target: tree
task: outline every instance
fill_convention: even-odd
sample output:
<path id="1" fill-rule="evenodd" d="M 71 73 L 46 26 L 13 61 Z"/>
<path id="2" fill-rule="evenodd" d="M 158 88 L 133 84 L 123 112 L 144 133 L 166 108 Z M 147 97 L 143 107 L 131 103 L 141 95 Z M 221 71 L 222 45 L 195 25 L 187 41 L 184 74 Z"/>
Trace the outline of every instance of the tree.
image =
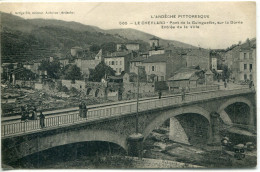
<path id="1" fill-rule="evenodd" d="M 228 67 L 227 65 L 223 65 L 223 80 L 228 79 L 229 79 L 230 76 L 232 72 L 231 71 Z"/>
<path id="2" fill-rule="evenodd" d="M 90 46 L 90 51 L 96 54 L 99 52 L 100 48 L 100 46 L 96 44 L 94 44 Z"/>
<path id="3" fill-rule="evenodd" d="M 104 52 L 108 52 L 111 53 L 116 51 L 116 43 L 112 42 L 108 42 L 110 43 L 105 43 L 101 45 L 101 47 Z"/>
<path id="4" fill-rule="evenodd" d="M 11 63 L 12 64 L 7 64 L 9 65 L 5 66 L 3 71 L 1 72 L 3 72 L 1 76 L 2 78 L 2 80 L 8 80 L 8 78 L 10 74 L 10 72 L 14 69 L 14 65 Z"/>
<path id="5" fill-rule="evenodd" d="M 71 64 L 67 65 L 66 65 L 63 71 L 64 79 L 75 81 L 75 80 L 79 80 L 83 79 L 80 69 L 80 68 L 75 65 L 69 65 Z"/>
<path id="6" fill-rule="evenodd" d="M 140 67 L 139 70 L 139 81 L 142 82 L 147 82 L 147 75 L 144 67 Z"/>
<path id="7" fill-rule="evenodd" d="M 15 76 L 17 80 L 33 80 L 37 79 L 38 75 L 34 73 L 30 70 L 26 69 L 27 68 L 19 68 L 19 70 L 21 69 L 21 71 L 16 73 Z"/>
<path id="8" fill-rule="evenodd" d="M 115 71 L 109 66 L 107 66 L 103 61 L 101 62 L 96 66 L 94 70 L 90 70 L 90 73 L 89 80 L 95 82 L 100 82 L 102 78 L 106 75 L 110 76 L 114 76 L 115 75 Z"/>
<path id="9" fill-rule="evenodd" d="M 127 50 L 127 48 L 125 44 L 122 44 L 120 47 L 121 52 L 122 51 Z"/>
<path id="10" fill-rule="evenodd" d="M 47 71 L 48 78 L 49 77 L 55 79 L 59 79 L 60 75 L 60 70 L 61 70 L 60 66 L 61 66 L 60 62 L 56 61 L 51 62 L 47 60 L 43 60 L 45 61 L 42 61 L 38 69 L 41 70 Z"/>
<path id="11" fill-rule="evenodd" d="M 63 86 L 62 87 L 61 91 L 67 93 L 65 92 L 69 92 L 69 90 L 65 85 Z"/>
<path id="12" fill-rule="evenodd" d="M 74 94 L 78 94 L 79 92 L 76 88 L 72 87 L 70 90 L 71 93 Z"/>

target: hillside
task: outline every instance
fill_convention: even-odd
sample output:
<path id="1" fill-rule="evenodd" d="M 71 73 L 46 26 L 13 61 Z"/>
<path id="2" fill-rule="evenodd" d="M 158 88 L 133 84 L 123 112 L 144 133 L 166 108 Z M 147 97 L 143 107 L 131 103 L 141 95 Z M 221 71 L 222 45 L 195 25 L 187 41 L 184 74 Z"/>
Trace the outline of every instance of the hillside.
<path id="1" fill-rule="evenodd" d="M 101 29 L 97 27 L 88 25 L 84 25 L 80 23 L 74 22 L 73 21 L 69 22 L 64 21 L 60 20 L 42 19 L 30 19 L 29 22 L 34 25 L 39 27 L 50 26 L 56 26 L 63 27 L 77 31 L 82 32 L 103 32 L 101 33 L 105 32 Z"/>
<path id="2" fill-rule="evenodd" d="M 89 47 L 91 45 L 97 45 L 101 47 L 108 47 L 116 43 L 135 42 L 139 43 L 141 51 L 147 51 L 149 47 L 148 40 L 155 35 L 153 35 L 132 29 L 123 29 L 103 30 L 97 27 L 74 22 L 69 22 L 58 20 L 32 19 L 25 19 L 9 14 L 0 12 L 1 18 L 1 62 L 16 62 L 32 60 L 50 56 L 65 57 L 69 52 L 71 47 L 78 46 L 85 48 Z M 176 41 L 164 40 L 160 40 L 162 46 L 174 45 L 175 47 L 190 48 L 193 46 Z"/>
<path id="3" fill-rule="evenodd" d="M 117 34 L 121 36 L 130 40 L 133 40 L 140 39 L 146 42 L 149 42 L 149 38 L 150 39 L 155 36 L 151 34 L 150 34 L 140 31 L 133 29 L 114 29 L 110 30 L 106 30 L 105 32 L 116 35 Z M 170 40 L 160 39 L 160 45 L 167 47 L 169 45 L 182 48 L 199 48 L 188 44 L 186 44 L 178 41 Z"/>

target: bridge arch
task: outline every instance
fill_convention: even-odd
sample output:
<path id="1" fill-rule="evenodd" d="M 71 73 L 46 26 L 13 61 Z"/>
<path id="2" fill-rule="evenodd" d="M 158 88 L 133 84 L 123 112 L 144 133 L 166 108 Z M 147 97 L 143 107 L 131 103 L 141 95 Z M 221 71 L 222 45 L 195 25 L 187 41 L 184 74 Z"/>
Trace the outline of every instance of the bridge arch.
<path id="1" fill-rule="evenodd" d="M 111 131 L 105 130 L 74 130 L 76 131 L 72 131 L 60 133 L 54 135 L 50 135 L 38 138 L 37 137 L 29 142 L 23 142 L 20 146 L 20 150 L 27 150 L 25 151 L 20 151 L 24 154 L 20 154 L 18 158 L 21 158 L 35 153 L 49 149 L 54 147 L 75 143 L 93 141 L 102 141 L 114 143 L 118 145 L 124 149 L 127 153 L 127 148 L 126 137 L 117 133 Z M 38 149 L 32 149 L 27 146 L 30 145 L 30 142 L 37 142 L 38 146 L 37 145 Z"/>
<path id="2" fill-rule="evenodd" d="M 100 90 L 98 89 L 96 89 L 95 93 L 95 97 L 98 97 L 99 93 Z"/>
<path id="3" fill-rule="evenodd" d="M 150 133 L 156 128 L 160 126 L 168 119 L 172 117 L 178 116 L 178 115 L 190 113 L 195 114 L 199 114 L 206 118 L 210 126 L 210 114 L 208 111 L 201 107 L 197 106 L 192 106 L 188 107 L 182 107 L 175 109 L 168 110 L 163 112 L 150 123 L 145 129 L 143 133 L 144 139 L 145 140 Z"/>
<path id="4" fill-rule="evenodd" d="M 92 89 L 93 88 L 87 88 L 86 96 L 87 95 L 89 95 Z"/>
<path id="5" fill-rule="evenodd" d="M 229 116 L 225 111 L 225 110 L 228 106 L 233 104 L 236 103 L 244 103 L 248 105 L 250 110 L 250 123 L 252 119 L 253 121 L 253 106 L 251 102 L 251 101 L 244 97 L 235 97 L 237 98 L 233 98 L 229 99 L 223 103 L 222 103 L 220 107 L 219 107 L 217 112 L 220 114 L 220 118 L 222 119 L 225 124 L 231 125 L 233 124 L 232 119 L 231 120 Z"/>

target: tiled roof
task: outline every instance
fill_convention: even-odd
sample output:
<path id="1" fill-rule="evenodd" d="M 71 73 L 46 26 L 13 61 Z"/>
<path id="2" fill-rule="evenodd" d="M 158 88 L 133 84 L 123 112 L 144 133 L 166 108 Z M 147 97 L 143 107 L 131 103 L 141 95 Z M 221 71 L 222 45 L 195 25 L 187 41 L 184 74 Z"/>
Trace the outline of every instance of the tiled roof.
<path id="1" fill-rule="evenodd" d="M 194 69 L 188 68 L 182 68 L 176 72 L 174 76 L 168 79 L 169 81 L 184 80 L 193 79 L 191 80 L 196 80 L 195 73 L 201 71 L 201 70 Z"/>
<path id="2" fill-rule="evenodd" d="M 157 55 L 153 55 L 144 60 L 143 63 L 150 63 L 163 62 L 167 62 L 169 60 L 169 56 L 166 54 L 159 54 Z"/>
<path id="3" fill-rule="evenodd" d="M 214 74 L 210 71 L 212 70 L 207 70 L 205 74 Z"/>
<path id="4" fill-rule="evenodd" d="M 123 57 L 131 53 L 127 51 L 122 51 L 124 52 L 117 52 L 111 53 L 106 55 L 105 58 L 119 57 Z"/>
<path id="5" fill-rule="evenodd" d="M 148 58 L 140 56 L 138 57 L 134 58 L 136 59 L 131 60 L 131 62 L 141 62 L 145 60 L 146 59 Z"/>
<path id="6" fill-rule="evenodd" d="M 120 75 L 121 76 L 108 76 L 108 79 L 119 80 L 124 78 Z"/>

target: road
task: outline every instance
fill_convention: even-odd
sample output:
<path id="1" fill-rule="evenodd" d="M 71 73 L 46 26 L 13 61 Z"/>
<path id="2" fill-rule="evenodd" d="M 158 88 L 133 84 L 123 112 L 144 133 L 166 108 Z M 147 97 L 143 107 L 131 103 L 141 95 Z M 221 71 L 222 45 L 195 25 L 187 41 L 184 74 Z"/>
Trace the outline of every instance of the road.
<path id="1" fill-rule="evenodd" d="M 74 112 L 74 113 L 78 111 L 78 107 L 74 107 L 70 108 L 62 109 L 47 111 L 42 112 L 45 114 L 46 118 L 57 115 L 66 115 L 70 114 Z M 217 81 L 213 83 L 216 85 L 220 85 L 220 90 L 230 90 L 242 88 L 248 88 L 248 86 L 246 85 L 240 85 L 232 83 L 228 83 L 227 88 L 224 88 L 224 83 L 222 82 L 217 82 Z M 108 106 L 113 105 L 123 104 L 125 103 L 136 102 L 136 100 L 124 100 L 126 101 L 121 101 L 110 103 L 100 104 L 92 105 L 88 106 L 88 109 L 93 109 L 95 108 Z M 2 117 L 1 116 L 1 120 L 2 124 L 8 124 L 16 122 L 19 122 L 21 117 L 20 115 L 14 115 L 16 116 Z M 140 101 L 156 99 L 159 97 L 150 97 L 148 98 L 141 98 L 139 99 Z M 170 97 L 174 96 L 178 96 L 178 94 L 176 94 L 174 95 L 162 96 L 162 98 Z M 38 114 L 39 116 L 39 113 Z"/>

